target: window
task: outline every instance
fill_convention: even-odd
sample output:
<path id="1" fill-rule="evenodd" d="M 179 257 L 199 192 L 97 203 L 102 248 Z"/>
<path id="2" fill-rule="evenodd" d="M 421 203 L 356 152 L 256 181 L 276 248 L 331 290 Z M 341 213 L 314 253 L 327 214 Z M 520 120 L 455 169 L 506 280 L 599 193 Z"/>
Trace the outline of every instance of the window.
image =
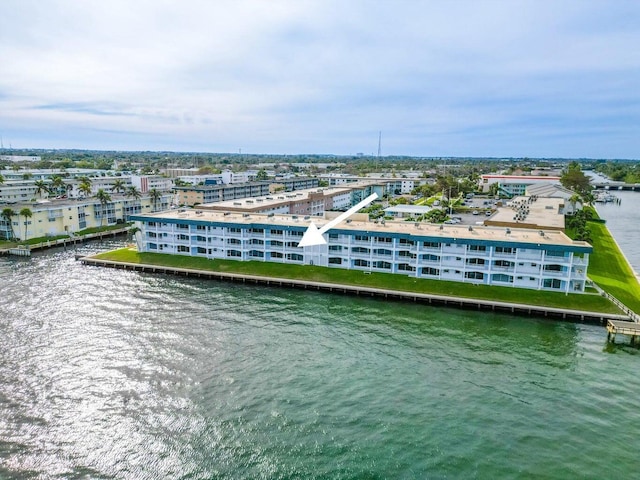
<path id="1" fill-rule="evenodd" d="M 402 264 L 398 264 L 398 270 L 401 271 L 415 272 L 415 267 L 405 263 L 400 263 Z"/>
<path id="2" fill-rule="evenodd" d="M 253 228 L 249 230 L 253 233 L 257 233 L 261 234 L 264 233 L 264 229 L 260 228 Z"/>
<path id="3" fill-rule="evenodd" d="M 352 253 L 359 254 L 369 254 L 370 252 L 371 251 L 367 248 L 361 247 L 353 247 L 352 249 Z"/>
<path id="4" fill-rule="evenodd" d="M 299 242 L 295 241 L 289 241 L 287 242 L 286 243 L 286 247 L 289 248 L 297 248 Z"/>
<path id="5" fill-rule="evenodd" d="M 237 234 L 238 233 L 242 233 L 242 229 L 241 228 L 233 227 L 228 227 L 227 229 L 227 233 L 233 233 Z"/>
<path id="6" fill-rule="evenodd" d="M 440 248 L 441 244 L 438 242 L 424 242 L 424 247 L 427 248 Z"/>
<path id="7" fill-rule="evenodd" d="M 483 245 L 468 245 L 467 249 L 470 251 L 474 251 L 483 252 L 487 250 L 487 247 Z"/>
<path id="8" fill-rule="evenodd" d="M 400 240 L 399 238 L 399 244 L 403 246 L 413 246 L 415 245 L 415 241 L 413 240 L 401 238 Z"/>
<path id="9" fill-rule="evenodd" d="M 424 275 L 438 276 L 440 274 L 440 270 L 436 268 L 428 267 L 424 267 L 421 269 L 421 273 Z"/>
<path id="10" fill-rule="evenodd" d="M 226 242 L 228 244 L 235 245 L 239 245 L 243 242 L 239 239 L 235 238 L 228 238 Z"/>
<path id="11" fill-rule="evenodd" d="M 197 225 L 195 230 L 202 231 L 206 230 L 206 226 L 202 225 Z"/>
<path id="12" fill-rule="evenodd" d="M 514 262 L 509 261 L 505 260 L 498 260 L 494 261 L 494 266 L 497 267 L 505 268 L 509 268 L 514 266 Z"/>
<path id="13" fill-rule="evenodd" d="M 241 257 L 242 255 L 241 251 L 231 249 L 227 251 L 227 256 L 230 257 Z"/>
<path id="14" fill-rule="evenodd" d="M 492 274 L 492 279 L 494 282 L 513 283 L 513 276 L 508 275 L 504 274 L 494 274 L 493 276 Z"/>
<path id="15" fill-rule="evenodd" d="M 283 258 L 283 254 L 279 252 L 270 252 L 270 257 L 273 258 Z"/>
<path id="16" fill-rule="evenodd" d="M 565 255 L 563 251 L 551 250 L 545 250 L 545 251 L 546 256 L 555 257 L 564 257 Z"/>
<path id="17" fill-rule="evenodd" d="M 179 252 L 189 252 L 189 247 L 185 245 L 178 245 L 177 250 Z"/>
<path id="18" fill-rule="evenodd" d="M 189 227 L 187 224 L 176 224 L 176 228 L 179 229 L 187 229 L 188 231 Z"/>
<path id="19" fill-rule="evenodd" d="M 275 246 L 280 247 L 284 245 L 284 242 L 277 240 L 270 240 L 269 243 L 271 246 Z"/>
<path id="20" fill-rule="evenodd" d="M 369 267 L 370 263 L 368 260 L 359 259 L 355 259 L 357 260 L 354 260 L 354 266 L 361 267 Z"/>
<path id="21" fill-rule="evenodd" d="M 438 262 L 440 260 L 440 256 L 431 254 L 427 254 L 422 256 L 422 259 L 426 261 L 434 262 Z"/>
<path id="22" fill-rule="evenodd" d="M 514 254 L 516 251 L 516 249 L 511 247 L 502 247 L 498 246 L 496 247 L 495 248 L 495 253 L 510 254 Z"/>
<path id="23" fill-rule="evenodd" d="M 340 245 L 329 245 L 328 250 L 334 252 L 338 252 L 342 251 L 342 246 Z"/>
<path id="24" fill-rule="evenodd" d="M 361 235 L 355 235 L 355 241 L 362 242 L 368 242 L 370 239 L 370 237 Z"/>
<path id="25" fill-rule="evenodd" d="M 295 253 L 290 253 L 286 255 L 286 259 L 292 261 L 299 261 L 299 262 L 303 261 L 304 257 L 303 255 Z"/>
<path id="26" fill-rule="evenodd" d="M 391 270 L 391 263 L 384 261 L 377 261 L 373 263 L 374 268 L 383 269 Z"/>
<path id="27" fill-rule="evenodd" d="M 557 289 L 561 287 L 561 281 L 558 279 L 544 279 L 543 282 L 543 287 L 546 288 L 552 288 Z"/>
<path id="28" fill-rule="evenodd" d="M 264 243 L 265 242 L 261 239 L 252 239 L 250 242 L 250 244 L 255 245 L 263 245 Z"/>
<path id="29" fill-rule="evenodd" d="M 207 249 L 202 247 L 197 247 L 197 253 L 200 254 L 205 254 L 207 253 Z"/>
<path id="30" fill-rule="evenodd" d="M 466 260 L 466 264 L 471 265 L 485 265 L 486 261 L 485 259 L 477 258 L 471 258 Z"/>
<path id="31" fill-rule="evenodd" d="M 374 249 L 374 254 L 384 256 L 391 256 L 393 252 L 391 250 L 387 249 Z"/>
<path id="32" fill-rule="evenodd" d="M 185 234 L 181 234 L 177 235 L 178 240 L 189 240 L 189 236 Z"/>
<path id="33" fill-rule="evenodd" d="M 379 243 L 392 243 L 392 241 L 393 239 L 389 237 L 376 237 L 375 240 Z"/>
<path id="34" fill-rule="evenodd" d="M 329 264 L 340 265 L 342 264 L 342 258 L 338 257 L 329 257 L 328 262 Z"/>
<path id="35" fill-rule="evenodd" d="M 264 253 L 262 251 L 256 250 L 250 250 L 248 254 L 251 257 L 255 257 L 262 258 L 264 257 Z"/>
<path id="36" fill-rule="evenodd" d="M 484 279 L 484 273 L 480 272 L 465 272 L 465 278 L 469 279 L 482 280 Z"/>
<path id="37" fill-rule="evenodd" d="M 271 229 L 270 232 L 271 235 L 281 235 L 283 234 L 283 230 L 279 229 Z"/>
<path id="38" fill-rule="evenodd" d="M 563 267 L 561 265 L 555 264 L 551 264 L 549 265 L 545 265 L 543 269 L 544 271 L 559 272 L 563 271 Z"/>

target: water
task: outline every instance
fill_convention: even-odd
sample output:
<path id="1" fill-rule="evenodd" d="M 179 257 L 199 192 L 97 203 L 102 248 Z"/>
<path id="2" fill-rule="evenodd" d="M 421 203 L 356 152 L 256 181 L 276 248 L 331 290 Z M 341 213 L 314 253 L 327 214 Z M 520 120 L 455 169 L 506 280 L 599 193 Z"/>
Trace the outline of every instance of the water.
<path id="1" fill-rule="evenodd" d="M 0 259 L 0 479 L 98 478 L 102 479 L 321 478 L 634 478 L 637 467 L 640 351 L 625 345 L 607 345 L 603 327 L 308 292 L 239 285 L 88 267 L 75 262 L 72 251 L 52 250 L 27 259 Z"/>
<path id="2" fill-rule="evenodd" d="M 613 190 L 611 193 L 621 200 L 620 205 L 612 203 L 602 203 L 596 204 L 596 208 L 600 216 L 606 220 L 606 224 L 609 229 L 634 270 L 637 274 L 640 273 L 640 214 L 638 208 L 638 204 L 640 201 L 640 192 L 632 191 L 623 191 Z"/>

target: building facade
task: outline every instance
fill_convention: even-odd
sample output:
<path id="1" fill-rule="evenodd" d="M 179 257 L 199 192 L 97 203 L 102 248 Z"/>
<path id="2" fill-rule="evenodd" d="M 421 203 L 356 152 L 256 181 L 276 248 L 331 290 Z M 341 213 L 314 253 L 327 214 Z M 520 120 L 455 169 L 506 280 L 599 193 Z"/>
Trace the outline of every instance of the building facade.
<path id="1" fill-rule="evenodd" d="M 175 187 L 178 203 L 181 205 L 193 206 L 203 204 L 253 197 L 265 196 L 271 193 L 271 186 L 273 182 L 265 181 L 261 182 L 253 182 L 238 184 L 206 185 Z M 317 178 L 305 177 L 297 177 L 292 179 L 277 181 L 285 191 L 291 191 L 318 187 L 319 182 Z"/>
<path id="2" fill-rule="evenodd" d="M 550 183 L 560 185 L 560 177 L 546 176 L 537 176 L 499 175 L 481 175 L 479 188 L 484 192 L 489 192 L 493 184 L 497 184 L 497 193 L 508 198 L 525 195 L 527 187 L 534 185 Z"/>
<path id="3" fill-rule="evenodd" d="M 12 205 L 8 206 L 15 212 L 9 223 L 6 218 L 0 217 L 0 238 L 25 240 L 50 236 L 70 235 L 86 229 L 128 222 L 131 216 L 168 209 L 172 198 L 172 194 L 165 194 L 160 198 L 155 200 L 148 196 L 144 196 L 139 199 L 129 198 L 123 195 L 112 195 L 112 200 L 103 205 L 95 198 L 76 200 L 58 200 Z M 29 208 L 32 215 L 29 219 L 21 216 L 20 211 L 25 207 Z M 0 204 L 0 209 L 8 208 Z"/>
<path id="4" fill-rule="evenodd" d="M 309 216 L 215 212 L 196 210 L 180 210 L 132 217 L 141 230 L 139 245 L 140 251 L 197 256 L 213 259 L 252 260 L 390 273 L 422 278 L 563 292 L 584 292 L 589 256 L 592 248 L 588 243 L 572 241 L 561 232 L 544 232 L 486 227 L 469 227 L 401 222 L 373 222 L 358 220 L 348 221 L 324 234 L 327 245 L 302 248 L 297 246 L 313 218 Z"/>

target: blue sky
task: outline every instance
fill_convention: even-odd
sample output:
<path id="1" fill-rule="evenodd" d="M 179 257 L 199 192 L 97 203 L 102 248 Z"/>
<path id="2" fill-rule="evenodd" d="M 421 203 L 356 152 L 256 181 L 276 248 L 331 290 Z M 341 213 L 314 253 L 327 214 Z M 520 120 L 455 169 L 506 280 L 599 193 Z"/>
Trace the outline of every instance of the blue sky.
<path id="1" fill-rule="evenodd" d="M 640 158 L 640 2 L 628 0 L 438 1 L 170 0 L 2 0 L 0 6 L 0 133 L 5 147 L 199 151 L 288 154 L 299 153 L 377 153 L 378 131 L 382 131 L 382 155 Z"/>

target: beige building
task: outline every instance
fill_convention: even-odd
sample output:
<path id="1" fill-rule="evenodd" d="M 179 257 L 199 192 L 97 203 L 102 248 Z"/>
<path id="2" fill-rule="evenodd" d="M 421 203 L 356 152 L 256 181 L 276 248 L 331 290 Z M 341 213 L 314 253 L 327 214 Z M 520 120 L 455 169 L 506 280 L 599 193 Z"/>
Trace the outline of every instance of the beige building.
<path id="1" fill-rule="evenodd" d="M 103 206 L 96 198 L 76 200 L 48 200 L 31 203 L 21 203 L 13 205 L 0 205 L 0 211 L 9 208 L 16 214 L 11 217 L 10 226 L 5 218 L 0 217 L 0 238 L 18 238 L 23 240 L 51 236 L 75 234 L 85 229 L 128 222 L 130 215 L 149 213 L 168 209 L 172 198 L 171 194 L 165 194 L 159 199 L 154 202 L 150 196 L 144 196 L 139 199 L 135 199 L 121 195 L 111 194 L 112 200 Z M 23 208 L 30 208 L 32 215 L 29 219 L 19 214 Z"/>

